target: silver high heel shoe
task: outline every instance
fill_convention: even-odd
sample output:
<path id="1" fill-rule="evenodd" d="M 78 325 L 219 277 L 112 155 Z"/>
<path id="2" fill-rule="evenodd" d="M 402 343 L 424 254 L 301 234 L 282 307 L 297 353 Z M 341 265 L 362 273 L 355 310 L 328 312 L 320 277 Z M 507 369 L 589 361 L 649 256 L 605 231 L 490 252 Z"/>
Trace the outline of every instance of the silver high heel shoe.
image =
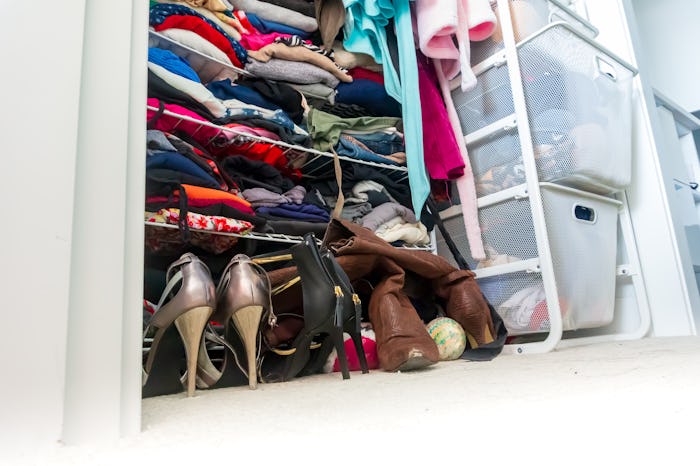
<path id="1" fill-rule="evenodd" d="M 156 310 L 144 331 L 144 338 L 155 329 L 155 334 L 144 367 L 142 392 L 145 397 L 177 392 L 182 390 L 182 382 L 179 363 L 182 350 L 179 340 L 184 344 L 187 371 L 185 375 L 188 396 L 193 396 L 195 388 L 198 355 L 203 333 L 216 305 L 215 289 L 209 269 L 198 257 L 191 253 L 185 253 L 168 267 L 166 276 L 168 281 Z M 180 335 L 178 340 L 174 327 Z"/>
<path id="2" fill-rule="evenodd" d="M 257 369 L 261 343 L 261 334 L 264 324 L 275 326 L 276 319 L 272 310 L 270 281 L 265 270 L 243 254 L 238 254 L 232 258 L 226 267 L 216 288 L 217 298 L 217 308 L 211 319 L 224 325 L 224 338 L 217 337 L 213 331 L 207 333 L 211 340 L 220 343 L 224 346 L 225 355 L 222 369 L 217 369 L 206 354 L 206 350 L 200 350 L 199 379 L 201 384 L 209 388 L 237 385 L 238 374 L 247 372 L 249 389 L 257 388 Z M 236 335 L 241 340 L 246 356 L 247 368 L 243 368 L 239 363 L 234 347 L 238 345 L 233 340 Z M 231 330 L 235 327 L 235 335 Z"/>

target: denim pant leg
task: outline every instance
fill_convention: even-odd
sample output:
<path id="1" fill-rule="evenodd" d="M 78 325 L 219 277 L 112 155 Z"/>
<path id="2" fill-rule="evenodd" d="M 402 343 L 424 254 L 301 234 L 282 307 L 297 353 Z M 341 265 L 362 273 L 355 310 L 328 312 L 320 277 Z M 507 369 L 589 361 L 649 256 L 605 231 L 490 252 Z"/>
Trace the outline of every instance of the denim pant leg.
<path id="1" fill-rule="evenodd" d="M 341 138 L 336 148 L 337 155 L 368 161 L 385 164 L 396 165 L 400 165 L 392 160 L 391 160 L 376 154 L 375 152 L 368 151 L 357 145 L 345 139 Z"/>
<path id="2" fill-rule="evenodd" d="M 380 133 L 371 133 L 373 134 L 359 135 L 353 134 L 353 137 L 364 144 L 375 153 L 385 155 L 390 155 L 399 152 L 404 152 L 405 148 L 402 136 Z"/>

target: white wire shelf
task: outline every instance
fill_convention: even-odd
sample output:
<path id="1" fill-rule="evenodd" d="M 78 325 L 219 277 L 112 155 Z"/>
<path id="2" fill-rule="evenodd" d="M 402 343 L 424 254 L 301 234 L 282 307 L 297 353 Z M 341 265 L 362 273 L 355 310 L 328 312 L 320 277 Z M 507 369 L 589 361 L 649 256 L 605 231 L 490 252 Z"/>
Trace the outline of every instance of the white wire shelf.
<path id="1" fill-rule="evenodd" d="M 213 231 L 209 230 L 201 230 L 190 227 L 189 230 L 192 232 L 241 238 L 253 240 L 288 243 L 295 244 L 303 241 L 303 236 L 280 234 L 253 232 L 253 231 L 243 234 Z M 172 229 L 176 230 L 180 228 L 176 225 L 156 222 L 144 221 L 145 226 Z M 432 251 L 432 247 L 429 243 L 428 245 L 407 245 L 397 246 L 397 248 L 415 250 L 421 250 Z M 322 240 L 317 238 L 319 245 Z"/>
<path id="2" fill-rule="evenodd" d="M 218 153 L 228 145 L 235 151 L 235 146 L 248 143 L 264 142 L 281 148 L 285 156 L 290 160 L 289 164 L 290 168 L 299 169 L 303 177 L 313 179 L 329 177 L 333 176 L 333 164 L 334 154 L 276 140 L 265 137 L 247 133 L 234 128 L 230 128 L 176 113 L 165 109 L 161 114 L 177 118 L 178 121 L 170 131 L 175 131 L 181 122 L 185 121 L 199 125 L 189 133 L 193 138 L 197 139 L 196 135 L 204 128 L 214 129 L 216 133 L 199 141 L 206 148 L 210 148 L 214 144 L 215 149 Z M 396 182 L 404 181 L 408 178 L 407 167 L 362 160 L 344 156 L 337 156 L 341 161 L 373 167 Z M 159 108 L 147 105 L 147 109 L 158 112 Z"/>
<path id="3" fill-rule="evenodd" d="M 304 238 L 301 236 L 278 234 L 274 234 L 254 232 L 250 232 L 242 234 L 234 233 L 195 229 L 190 227 L 189 230 L 193 232 L 241 238 L 254 240 L 278 242 L 290 243 L 295 244 L 301 242 Z M 155 227 L 173 229 L 180 229 L 177 225 L 154 222 L 144 221 L 144 224 L 148 226 Z"/>

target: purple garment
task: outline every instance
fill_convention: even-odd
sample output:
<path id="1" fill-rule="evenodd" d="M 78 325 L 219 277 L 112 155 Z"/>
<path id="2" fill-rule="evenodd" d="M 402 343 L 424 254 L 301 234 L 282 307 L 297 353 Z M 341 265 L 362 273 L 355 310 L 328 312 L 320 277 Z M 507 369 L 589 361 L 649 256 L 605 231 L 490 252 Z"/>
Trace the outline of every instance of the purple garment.
<path id="1" fill-rule="evenodd" d="M 424 158 L 426 167 L 431 178 L 438 180 L 454 180 L 464 175 L 465 165 L 455 139 L 453 131 L 443 101 L 436 85 L 436 78 L 432 67 L 425 65 L 425 58 L 419 52 L 418 68 L 420 97 L 422 112 L 423 138 Z"/>
<path id="2" fill-rule="evenodd" d="M 241 192 L 241 196 L 250 203 L 253 208 L 256 209 L 260 207 L 276 207 L 281 204 L 287 204 L 291 203 L 298 204 L 302 203 L 306 194 L 305 188 L 301 186 L 296 186 L 283 194 L 278 194 L 270 191 L 264 188 L 253 188 L 247 189 Z"/>
<path id="3" fill-rule="evenodd" d="M 330 214 L 321 208 L 311 204 L 282 204 L 276 207 L 262 207 L 256 210 L 256 214 L 267 215 L 311 222 L 330 222 Z"/>

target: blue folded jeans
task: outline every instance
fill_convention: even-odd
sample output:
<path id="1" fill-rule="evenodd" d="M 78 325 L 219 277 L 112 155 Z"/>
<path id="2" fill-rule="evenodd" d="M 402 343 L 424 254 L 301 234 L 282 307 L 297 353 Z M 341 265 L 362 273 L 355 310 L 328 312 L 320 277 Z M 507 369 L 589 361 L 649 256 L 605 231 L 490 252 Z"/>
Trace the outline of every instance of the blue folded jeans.
<path id="1" fill-rule="evenodd" d="M 402 137 L 397 134 L 390 134 L 379 132 L 375 133 L 361 134 L 352 133 L 352 137 L 364 144 L 375 153 L 383 155 L 390 155 L 399 152 L 405 152 L 405 145 Z"/>
<path id="2" fill-rule="evenodd" d="M 395 165 L 401 165 L 392 160 L 377 154 L 377 153 L 369 151 L 359 146 L 348 140 L 341 137 L 335 149 L 339 156 L 344 156 L 366 161 L 369 161 L 379 163 Z"/>

